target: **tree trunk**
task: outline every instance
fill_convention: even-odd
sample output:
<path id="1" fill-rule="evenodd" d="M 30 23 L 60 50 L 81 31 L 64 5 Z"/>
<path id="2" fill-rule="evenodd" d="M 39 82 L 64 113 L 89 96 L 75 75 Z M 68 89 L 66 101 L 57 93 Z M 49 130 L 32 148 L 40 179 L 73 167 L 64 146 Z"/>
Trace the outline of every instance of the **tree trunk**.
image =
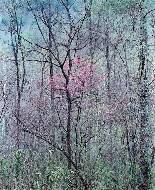
<path id="1" fill-rule="evenodd" d="M 138 189 L 141 190 L 148 190 L 150 189 L 151 181 L 151 171 L 150 154 L 150 150 L 152 143 L 151 135 L 150 130 L 151 132 L 151 127 L 149 119 L 149 95 L 148 78 L 148 74 L 147 47 L 147 34 L 146 23 L 146 19 L 144 16 L 144 8 L 143 10 L 144 2 L 146 0 L 143 0 L 140 9 L 140 53 L 139 57 L 140 61 L 139 76 L 139 113 L 140 127 L 139 136 L 140 144 L 139 149 L 140 147 L 139 153 L 140 153 L 139 157 L 140 161 L 139 163 L 140 167 L 140 183 Z"/>

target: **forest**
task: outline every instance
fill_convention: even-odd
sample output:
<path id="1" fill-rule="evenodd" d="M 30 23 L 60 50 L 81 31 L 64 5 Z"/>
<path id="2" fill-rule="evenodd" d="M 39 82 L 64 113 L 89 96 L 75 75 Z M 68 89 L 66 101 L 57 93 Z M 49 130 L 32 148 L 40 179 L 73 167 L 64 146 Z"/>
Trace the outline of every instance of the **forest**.
<path id="1" fill-rule="evenodd" d="M 155 0 L 0 0 L 0 190 L 155 190 L 155 64 Z"/>

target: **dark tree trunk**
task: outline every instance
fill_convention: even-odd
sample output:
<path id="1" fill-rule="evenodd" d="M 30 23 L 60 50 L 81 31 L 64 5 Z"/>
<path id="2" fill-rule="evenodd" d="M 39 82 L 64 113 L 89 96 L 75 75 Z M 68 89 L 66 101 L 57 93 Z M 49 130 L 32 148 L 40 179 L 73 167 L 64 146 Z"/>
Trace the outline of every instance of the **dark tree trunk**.
<path id="1" fill-rule="evenodd" d="M 151 181 L 151 170 L 150 153 L 150 149 L 152 144 L 151 141 L 152 141 L 150 132 L 151 128 L 149 118 L 149 95 L 148 78 L 148 74 L 147 47 L 147 34 L 146 23 L 146 19 L 144 16 L 144 12 L 143 5 L 145 0 L 143 0 L 140 9 L 140 56 L 139 54 L 140 63 L 139 74 L 140 72 L 139 79 L 139 106 L 140 126 L 140 133 L 139 131 L 140 144 L 139 149 L 140 147 L 139 153 L 140 153 L 139 157 L 140 161 L 139 160 L 140 168 L 140 179 L 139 190 L 148 190 L 150 189 Z"/>

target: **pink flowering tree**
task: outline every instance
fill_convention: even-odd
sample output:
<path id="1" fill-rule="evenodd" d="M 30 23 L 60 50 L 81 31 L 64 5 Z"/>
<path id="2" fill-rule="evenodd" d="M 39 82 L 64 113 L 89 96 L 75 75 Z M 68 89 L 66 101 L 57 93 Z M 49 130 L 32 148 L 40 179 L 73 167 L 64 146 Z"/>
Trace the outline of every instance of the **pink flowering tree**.
<path id="1" fill-rule="evenodd" d="M 83 115 L 93 106 L 90 102 L 89 96 L 82 96 L 88 94 L 93 91 L 98 91 L 101 83 L 104 80 L 105 76 L 98 74 L 96 65 L 91 63 L 87 60 L 80 58 L 75 59 L 66 61 L 55 70 L 52 78 L 48 78 L 44 79 L 44 83 L 42 86 L 42 81 L 38 80 L 33 82 L 33 86 L 35 85 L 36 89 L 33 93 L 31 101 L 32 106 L 35 110 L 39 110 L 42 115 L 42 117 L 39 121 L 38 126 L 42 129 L 38 129 L 48 136 L 50 134 L 49 130 L 54 130 L 57 135 L 62 137 L 56 141 L 67 154 L 68 164 L 68 168 L 71 168 L 73 157 L 74 157 L 77 150 L 79 138 L 78 136 L 79 130 L 83 130 L 84 126 L 82 124 L 79 129 L 77 125 L 78 124 L 82 123 L 85 119 Z M 50 108 L 50 94 L 47 93 L 51 90 L 51 86 L 54 93 L 54 100 L 52 105 Z M 37 118 L 34 111 L 34 116 L 35 120 L 31 121 L 36 125 L 38 116 Z M 43 89 L 44 92 L 40 98 L 40 93 Z M 49 124 L 52 120 L 54 127 L 50 128 L 53 125 Z M 43 114 L 45 111 L 49 113 L 47 117 L 46 114 Z M 41 119 L 45 117 L 47 119 Z M 41 122 L 42 120 L 47 122 Z M 50 126 L 48 130 L 48 125 Z"/>
<path id="2" fill-rule="evenodd" d="M 61 72 L 54 74 L 53 78 L 50 78 L 50 80 L 49 84 L 52 85 L 54 91 L 58 94 L 61 92 L 68 90 L 69 94 L 70 92 L 71 97 L 75 97 L 80 95 L 82 93 L 89 92 L 92 90 L 97 90 L 99 84 L 103 78 L 102 76 L 97 75 L 96 69 L 95 65 L 93 65 L 89 62 L 87 60 L 83 60 L 79 58 L 72 60 L 72 65 L 71 69 L 69 66 L 69 62 L 66 61 L 63 66 L 63 69 L 64 73 Z M 65 73 L 69 81 L 66 90 L 66 82 L 64 76 Z M 70 69 L 70 74 L 69 72 Z"/>

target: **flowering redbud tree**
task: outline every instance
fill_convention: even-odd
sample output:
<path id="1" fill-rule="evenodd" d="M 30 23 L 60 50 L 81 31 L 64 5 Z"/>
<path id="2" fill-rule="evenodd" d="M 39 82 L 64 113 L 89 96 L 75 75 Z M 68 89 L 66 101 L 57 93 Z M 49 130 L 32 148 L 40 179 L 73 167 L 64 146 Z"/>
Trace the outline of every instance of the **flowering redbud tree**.
<path id="1" fill-rule="evenodd" d="M 69 81 L 69 85 L 68 83 L 67 89 L 72 97 L 74 97 L 78 96 L 82 93 L 90 92 L 92 90 L 97 90 L 101 81 L 103 80 L 103 77 L 101 75 L 97 75 L 96 69 L 96 65 L 92 65 L 89 61 L 81 59 L 82 58 L 77 58 L 72 61 L 72 65 L 70 74 L 68 75 Z M 54 90 L 56 94 L 60 94 L 60 92 L 62 92 L 66 90 L 64 77 L 62 72 L 58 72 L 51 78 L 50 79 L 49 84 L 52 85 L 53 89 Z M 70 68 L 69 67 L 69 63 L 66 61 L 63 67 L 65 73 L 67 74 Z"/>

